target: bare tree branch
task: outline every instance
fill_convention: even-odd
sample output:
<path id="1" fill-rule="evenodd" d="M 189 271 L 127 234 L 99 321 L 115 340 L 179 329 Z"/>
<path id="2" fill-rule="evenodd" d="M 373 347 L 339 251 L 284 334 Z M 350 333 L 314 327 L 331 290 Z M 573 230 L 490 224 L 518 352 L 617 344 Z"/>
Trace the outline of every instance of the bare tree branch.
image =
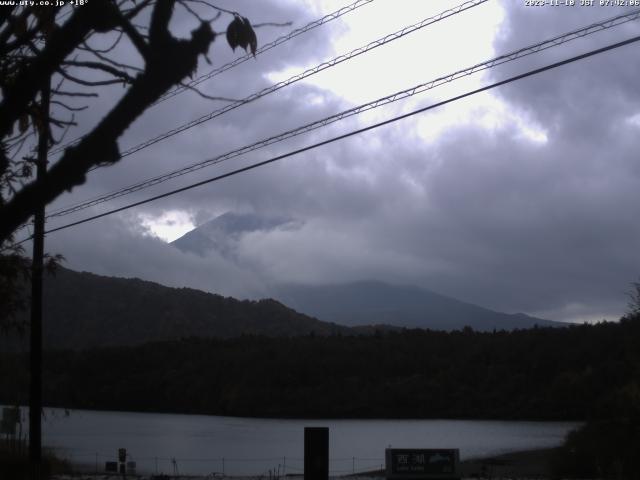
<path id="1" fill-rule="evenodd" d="M 147 60 L 150 55 L 149 48 L 145 40 L 141 35 L 134 27 L 126 17 L 120 15 L 118 19 L 118 24 L 131 41 L 142 57 Z"/>
<path id="2" fill-rule="evenodd" d="M 104 62 L 108 63 L 118 68 L 122 68 L 126 70 L 129 70 L 142 73 L 143 69 L 135 66 L 121 63 L 117 62 L 103 54 L 93 51 L 93 55 Z"/>
<path id="3" fill-rule="evenodd" d="M 165 43 L 169 41 L 171 37 L 168 28 L 169 24 L 175 4 L 175 0 L 166 0 L 157 4 L 153 11 L 150 24 L 149 33 L 149 42 L 157 46 L 161 46 Z"/>
<path id="4" fill-rule="evenodd" d="M 82 92 L 72 92 L 60 90 L 54 89 L 56 90 L 52 90 L 52 93 L 56 93 L 55 94 L 60 96 L 79 97 L 98 97 L 100 96 L 96 93 Z"/>
<path id="5" fill-rule="evenodd" d="M 66 104 L 62 102 L 56 100 L 52 100 L 50 103 L 53 105 L 57 105 L 69 111 L 75 112 L 80 111 L 82 111 L 88 109 L 88 106 L 77 107 L 73 107 Z"/>
<path id="6" fill-rule="evenodd" d="M 108 80 L 92 81 L 81 79 L 67 72 L 64 69 L 60 68 L 56 72 L 68 80 L 72 82 L 80 85 L 93 87 L 98 86 L 103 86 L 123 83 L 123 79 L 114 79 Z"/>
<path id="7" fill-rule="evenodd" d="M 131 86 L 117 104 L 94 129 L 75 146 L 66 149 L 61 159 L 52 166 L 47 175 L 47 182 L 31 182 L 14 195 L 0 210 L 3 221 L 0 227 L 0 241 L 7 239 L 17 227 L 28 219 L 32 212 L 32 206 L 39 201 L 50 202 L 63 192 L 83 183 L 89 169 L 95 166 L 116 163 L 120 158 L 116 139 L 154 102 L 163 94 L 196 69 L 199 55 L 205 54 L 216 35 L 205 22 L 192 32 L 191 40 L 177 40 L 168 33 L 168 15 L 171 10 L 164 1 L 155 5 L 152 17 L 153 29 L 167 28 L 165 34 L 157 30 L 151 37 L 150 49 L 153 53 L 147 60 L 145 71 L 136 77 Z"/>
<path id="8" fill-rule="evenodd" d="M 180 86 L 184 88 L 188 89 L 194 92 L 204 99 L 216 101 L 236 102 L 239 100 L 225 97 L 215 96 L 211 96 L 206 94 L 197 88 L 189 84 L 184 82 L 180 82 Z"/>
<path id="9" fill-rule="evenodd" d="M 153 1 L 155 0 L 145 0 L 139 3 L 133 8 L 124 12 L 124 16 L 127 20 L 131 20 L 132 19 L 136 16 L 144 9 L 148 6 L 155 2 Z"/>
<path id="10" fill-rule="evenodd" d="M 117 47 L 121 40 L 124 35 L 124 31 L 119 31 L 116 40 L 109 46 L 104 49 L 98 49 L 90 46 L 85 42 L 79 47 L 80 49 L 85 50 L 85 49 L 93 53 L 98 53 L 105 54 L 110 52 Z"/>
<path id="11" fill-rule="evenodd" d="M 67 23 L 60 28 L 54 30 L 41 54 L 34 58 L 32 63 L 20 71 L 12 85 L 6 86 L 0 106 L 0 138 L 6 137 L 15 122 L 25 109 L 27 103 L 31 101 L 64 59 L 68 55 L 80 44 L 91 29 L 96 16 L 104 9 L 99 6 L 106 4 L 101 2 L 91 2 L 82 8 L 76 9 Z"/>
<path id="12" fill-rule="evenodd" d="M 128 73 L 103 63 L 90 61 L 82 61 L 68 60 L 64 62 L 63 61 L 63 65 L 68 65 L 85 68 L 100 70 L 110 74 L 127 82 L 132 83 L 134 79 Z"/>

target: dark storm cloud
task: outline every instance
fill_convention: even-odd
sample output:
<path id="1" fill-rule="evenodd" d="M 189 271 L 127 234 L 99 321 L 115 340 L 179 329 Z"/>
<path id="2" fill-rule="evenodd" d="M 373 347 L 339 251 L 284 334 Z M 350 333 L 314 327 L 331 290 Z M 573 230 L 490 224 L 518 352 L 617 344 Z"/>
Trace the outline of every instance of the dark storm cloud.
<path id="1" fill-rule="evenodd" d="M 616 122 L 640 111 L 640 92 L 637 88 L 637 70 L 635 62 L 631 61 L 638 44 L 632 44 L 500 89 L 499 94 L 514 106 L 532 114 L 542 127 L 549 130 L 551 134 L 568 141 L 581 141 L 592 139 L 592 134 L 601 134 L 605 130 L 614 129 L 613 135 L 617 135 L 620 127 Z M 530 45 L 544 39 L 624 13 L 628 13 L 632 9 L 604 7 L 570 8 L 557 13 L 553 8 L 527 9 L 514 2 L 503 2 L 507 15 L 502 35 L 499 35 L 495 43 L 496 50 L 501 52 L 511 50 L 516 46 Z M 556 61 L 638 35 L 638 21 L 634 21 L 604 32 L 573 41 L 540 57 L 535 56 L 506 66 L 505 73 L 521 72 L 526 68 Z"/>
<path id="2" fill-rule="evenodd" d="M 430 141 L 408 120 L 288 159 L 268 167 L 221 181 L 132 211 L 122 220 L 102 220 L 71 233 L 50 235 L 51 250 L 66 254 L 71 266 L 115 275 L 138 276 L 172 285 L 186 285 L 238 295 L 261 295 L 275 282 L 298 281 L 320 283 L 374 278 L 400 283 L 416 283 L 439 292 L 504 311 L 536 313 L 555 319 L 590 319 L 603 315 L 613 318 L 624 310 L 626 286 L 640 274 L 640 226 L 638 150 L 640 127 L 627 120 L 640 110 L 632 47 L 506 87 L 494 93 L 510 116 L 491 128 L 471 118 Z M 167 171 L 237 147 L 346 108 L 346 102 L 317 87 L 298 84 L 124 160 L 121 165 L 101 171 L 69 199 L 79 199 L 125 185 L 156 173 Z M 238 265 L 213 255 L 204 260 L 181 253 L 142 233 L 135 220 L 142 214 L 157 215 L 169 209 L 187 211 L 200 223 L 228 210 L 280 215 L 297 220 L 296 228 L 254 232 L 240 238 L 235 248 L 242 260 Z M 207 85 L 207 93 L 239 97 L 268 86 L 267 73 L 291 66 L 303 66 L 331 55 L 327 39 L 335 26 L 305 37 L 222 76 Z M 507 15 L 495 42 L 496 53 L 503 53 L 614 14 L 613 9 L 532 9 L 511 1 L 502 3 Z M 216 108 L 190 92 L 151 110 L 122 142 L 129 145 Z M 126 199 L 134 200 L 210 176 L 246 162 L 260 160 L 358 127 L 356 118 L 329 128 L 183 179 Z M 487 82 L 592 48 L 639 29 L 636 25 L 574 42 L 566 48 L 510 64 L 486 75 Z M 256 21 L 290 20 L 302 25 L 311 15 L 296 3 L 250 2 L 251 18 Z M 545 132 L 546 142 L 531 140 L 521 126 Z M 214 64 L 232 55 L 215 44 Z M 469 116 L 482 114 L 484 107 L 477 107 Z"/>
<path id="3" fill-rule="evenodd" d="M 249 107 L 243 106 L 213 123 L 209 122 L 124 159 L 116 166 L 90 174 L 87 183 L 59 200 L 55 205 L 63 205 L 112 190 L 128 184 L 202 159 L 246 144 L 252 138 L 258 139 L 278 128 L 274 121 L 270 123 L 271 129 L 254 130 L 254 113 L 244 113 Z M 308 32 L 285 44 L 199 85 L 198 89 L 208 95 L 236 99 L 241 99 L 273 84 L 264 76 L 272 71 L 330 56 L 331 44 L 325 37 L 327 28 Z M 187 91 L 150 109 L 132 125 L 119 142 L 122 151 L 225 106 L 227 102 L 206 100 L 195 93 Z M 296 2 L 220 2 L 220 7 L 236 10 L 248 16 L 254 23 L 291 21 L 293 25 L 289 27 L 264 26 L 256 31 L 261 45 L 269 42 L 295 28 L 299 28 L 315 18 L 315 14 Z M 67 141 L 77 137 L 101 118 L 124 92 L 120 87 L 100 89 L 100 98 L 90 103 L 92 108 L 78 114 L 79 129 L 67 136 Z M 196 77 L 231 61 L 244 54 L 242 50 L 231 51 L 222 33 L 213 43 L 209 53 L 212 66 L 202 60 Z M 186 35 L 195 26 L 194 19 L 177 9 L 173 30 Z M 135 63 L 138 56 L 132 49 L 123 48 L 118 54 L 119 61 Z M 230 16 L 226 15 L 212 25 L 215 30 L 224 32 Z M 258 99 L 266 111 L 272 110 L 273 105 Z M 256 117 L 264 119 L 263 114 Z"/>
<path id="4" fill-rule="evenodd" d="M 640 173 L 636 159 L 639 129 L 627 120 L 640 110 L 638 91 L 633 85 L 634 62 L 629 61 L 633 46 L 500 89 L 497 94 L 513 108 L 533 120 L 533 127 L 546 131 L 548 142 L 535 147 L 510 140 L 507 132 L 502 132 L 496 145 L 491 145 L 487 136 L 457 132 L 439 144 L 451 161 L 443 163 L 443 171 L 431 177 L 432 193 L 445 208 L 447 217 L 455 220 L 461 227 L 459 234 L 470 238 L 466 248 L 459 248 L 461 264 L 469 267 L 466 273 L 476 277 L 476 287 L 463 287 L 470 299 L 493 298 L 495 303 L 520 304 L 523 309 L 553 312 L 570 309 L 570 305 L 590 305 L 593 314 L 621 312 L 624 307 L 624 291 L 640 270 L 640 262 L 635 247 L 640 239 L 640 230 L 634 220 L 640 213 L 637 201 L 640 188 Z M 508 14 L 503 30 L 496 43 L 497 52 L 507 51 L 518 45 L 526 45 L 615 14 L 611 9 L 566 9 L 559 15 L 555 9 L 527 9 L 513 2 L 503 2 Z M 533 58 L 507 68 L 513 73 L 625 38 L 639 27 L 634 24 L 612 34 L 595 36 L 574 43 L 542 60 Z M 496 292 L 504 292 L 509 300 L 495 298 Z M 493 77 L 503 78 L 504 70 Z M 451 284 L 464 285 L 452 279 Z"/>

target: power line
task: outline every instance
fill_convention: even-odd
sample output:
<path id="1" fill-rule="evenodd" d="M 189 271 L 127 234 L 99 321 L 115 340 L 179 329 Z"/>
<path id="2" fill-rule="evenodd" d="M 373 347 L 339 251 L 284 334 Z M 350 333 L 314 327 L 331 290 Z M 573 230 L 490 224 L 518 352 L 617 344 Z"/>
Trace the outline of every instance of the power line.
<path id="1" fill-rule="evenodd" d="M 459 5 L 446 10 L 434 16 L 422 20 L 412 25 L 403 28 L 355 49 L 345 54 L 333 58 L 303 72 L 265 88 L 242 99 L 233 101 L 225 106 L 143 142 L 126 150 L 120 154 L 121 158 L 125 157 L 189 129 L 220 116 L 241 106 L 249 103 L 320 72 L 354 58 L 360 55 L 450 17 L 489 1 L 487 0 L 469 0 Z M 90 171 L 94 170 L 100 167 L 92 167 Z"/>
<path id="2" fill-rule="evenodd" d="M 325 24 L 370 3 L 375 0 L 357 0 L 352 3 L 294 30 L 287 34 L 282 36 L 271 42 L 264 45 L 256 50 L 255 55 L 248 53 L 229 62 L 195 79 L 184 86 L 180 86 L 162 96 L 152 106 L 156 105 L 183 92 L 184 91 L 199 84 L 243 63 L 252 58 L 294 38 L 315 28 Z M 77 143 L 85 137 L 81 136 L 69 142 L 52 150 L 50 154 L 56 154 Z"/>
<path id="3" fill-rule="evenodd" d="M 269 43 L 257 49 L 255 55 L 262 53 L 290 40 L 297 36 L 340 17 L 374 1 L 372 0 L 357 0 L 357 1 L 322 17 L 300 28 L 294 30 L 288 34 L 284 35 Z M 234 60 L 199 77 L 190 82 L 185 86 L 180 86 L 162 96 L 156 103 L 157 104 L 174 96 L 209 79 L 214 77 L 250 59 L 255 58 L 253 54 L 247 53 L 247 54 Z"/>
<path id="4" fill-rule="evenodd" d="M 228 112 L 278 90 L 326 69 L 353 58 L 359 55 L 430 25 L 484 3 L 489 0 L 470 0 L 419 22 L 373 41 L 366 45 L 357 48 L 345 54 L 341 55 L 307 70 L 288 79 L 275 84 L 240 100 L 235 101 L 206 115 L 200 117 L 126 150 L 120 154 L 121 158 L 128 156 L 161 141 Z M 67 147 L 67 145 L 54 151 L 58 152 Z M 100 167 L 95 166 L 89 170 L 92 171 Z"/>
<path id="5" fill-rule="evenodd" d="M 164 182 L 169 180 L 230 159 L 331 124 L 357 114 L 404 99 L 477 72 L 482 71 L 565 43 L 640 18 L 640 9 L 627 14 L 619 15 L 520 49 L 511 52 L 458 71 L 392 94 L 316 121 L 242 147 L 195 164 L 154 177 L 115 191 L 51 213 L 47 218 L 64 216 L 99 204 Z"/>
<path id="6" fill-rule="evenodd" d="M 631 38 L 560 61 L 509 78 L 465 93 L 395 117 L 319 142 L 289 152 L 275 157 L 243 167 L 205 180 L 136 202 L 96 215 L 49 230 L 44 233 L 51 233 L 92 221 L 106 216 L 177 194 L 188 190 L 267 165 L 286 158 L 366 132 L 395 122 L 448 104 L 497 87 L 535 75 L 624 46 L 640 41 L 640 35 Z M 28 238 L 18 243 L 26 242 Z"/>

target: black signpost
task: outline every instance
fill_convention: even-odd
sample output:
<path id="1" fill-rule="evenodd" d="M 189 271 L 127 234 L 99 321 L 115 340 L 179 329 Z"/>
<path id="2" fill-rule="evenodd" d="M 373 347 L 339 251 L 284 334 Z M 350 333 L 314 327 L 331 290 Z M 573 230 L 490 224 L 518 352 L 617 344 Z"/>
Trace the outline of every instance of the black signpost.
<path id="1" fill-rule="evenodd" d="M 385 453 L 386 463 L 386 478 L 391 480 L 432 479 L 443 480 L 456 479 L 460 479 L 459 458 L 459 449 L 386 449 Z"/>
<path id="2" fill-rule="evenodd" d="M 119 468 L 119 472 L 125 479 L 127 473 L 126 464 L 127 452 L 125 448 L 119 448 L 118 451 Z"/>
<path id="3" fill-rule="evenodd" d="M 304 480 L 327 480 L 329 471 L 329 429 L 325 427 L 304 427 Z"/>

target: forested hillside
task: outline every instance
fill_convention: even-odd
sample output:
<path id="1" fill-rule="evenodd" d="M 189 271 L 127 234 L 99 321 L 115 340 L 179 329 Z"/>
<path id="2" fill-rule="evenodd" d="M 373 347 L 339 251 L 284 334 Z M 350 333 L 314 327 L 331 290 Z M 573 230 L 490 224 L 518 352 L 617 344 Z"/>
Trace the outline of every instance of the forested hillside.
<path id="1" fill-rule="evenodd" d="M 193 339 L 147 344 L 142 346 L 92 349 L 80 352 L 58 351 L 46 354 L 44 399 L 47 405 L 80 408 L 199 413 L 250 416 L 299 417 L 379 417 L 548 419 L 581 419 L 619 415 L 640 401 L 640 317 L 619 322 L 558 328 L 538 328 L 510 332 L 478 333 L 467 329 L 450 333 L 414 330 L 368 336 L 342 336 L 282 338 L 247 336 L 230 339 Z M 0 402 L 24 401 L 26 389 L 25 356 L 5 355 L 0 358 Z"/>
<path id="2" fill-rule="evenodd" d="M 170 340 L 193 336 L 227 338 L 244 334 L 260 334 L 269 336 L 314 334 L 323 335 L 348 331 L 346 327 L 319 321 L 290 309 L 275 300 L 243 301 L 188 288 L 172 288 L 144 280 L 109 277 L 59 268 L 55 277 L 46 277 L 44 292 L 44 336 L 45 348 L 84 348 L 119 345 L 134 345 L 151 341 Z"/>

